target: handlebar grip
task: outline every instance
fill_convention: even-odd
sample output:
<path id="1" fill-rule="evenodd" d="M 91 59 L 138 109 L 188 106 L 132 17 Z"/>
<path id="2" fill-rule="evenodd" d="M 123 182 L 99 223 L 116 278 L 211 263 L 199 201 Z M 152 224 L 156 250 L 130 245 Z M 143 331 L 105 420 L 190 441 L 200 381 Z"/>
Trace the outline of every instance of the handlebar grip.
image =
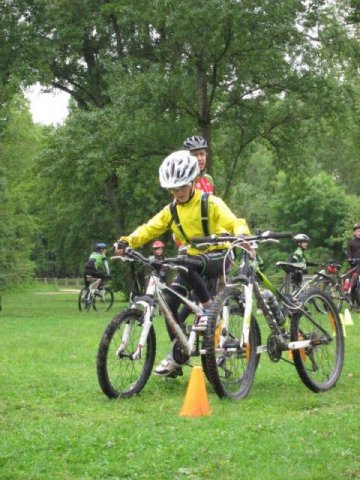
<path id="1" fill-rule="evenodd" d="M 207 243 L 211 243 L 219 240 L 220 239 L 219 237 L 215 235 L 211 235 L 211 236 L 200 237 L 196 237 L 192 239 L 192 242 L 195 244 Z"/>

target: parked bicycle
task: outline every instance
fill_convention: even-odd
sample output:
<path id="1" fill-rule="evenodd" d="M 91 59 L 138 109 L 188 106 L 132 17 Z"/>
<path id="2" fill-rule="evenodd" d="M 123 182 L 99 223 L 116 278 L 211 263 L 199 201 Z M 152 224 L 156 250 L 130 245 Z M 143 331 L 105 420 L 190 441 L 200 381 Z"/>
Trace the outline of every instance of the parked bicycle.
<path id="1" fill-rule="evenodd" d="M 180 294 L 165 283 L 160 273 L 163 268 L 174 269 L 185 269 L 191 266 L 199 267 L 203 265 L 201 260 L 183 255 L 173 258 L 167 258 L 162 261 L 149 259 L 139 252 L 128 247 L 125 251 L 125 257 L 112 257 L 123 261 L 136 260 L 142 263 L 149 271 L 150 277 L 145 295 L 134 297 L 131 307 L 116 315 L 106 328 L 101 338 L 97 356 L 97 374 L 99 383 L 102 390 L 109 398 L 122 398 L 129 397 L 140 392 L 146 384 L 152 371 L 156 353 L 156 335 L 153 322 L 156 315 L 162 315 L 168 326 L 175 335 L 175 339 L 172 343 L 172 354 L 175 361 L 180 365 L 188 364 L 191 357 L 201 356 L 201 346 L 204 327 L 197 326 L 197 320 L 204 312 L 197 302 Z M 192 323 L 183 329 L 175 320 L 167 304 L 166 295 L 173 295 L 180 299 L 183 304 L 189 307 L 192 314 Z"/>
<path id="2" fill-rule="evenodd" d="M 98 278 L 88 277 L 89 286 L 84 286 L 81 290 L 79 294 L 78 301 L 78 306 L 80 311 L 86 311 L 88 312 L 92 309 L 100 312 L 104 312 L 108 311 L 112 307 L 114 300 L 114 296 L 113 292 L 111 288 L 103 284 L 99 290 L 97 287 L 99 280 Z"/>
<path id="3" fill-rule="evenodd" d="M 351 276 L 356 272 L 360 259 L 349 259 L 348 261 L 352 263 L 351 268 L 342 274 L 340 274 L 341 265 L 334 261 L 329 261 L 321 264 L 321 269 L 295 290 L 299 293 L 310 286 L 315 286 L 320 288 L 331 297 L 339 312 L 341 312 L 344 302 L 344 301 L 348 302 L 350 310 L 354 311 L 360 309 L 360 289 L 358 285 L 356 286 L 354 298 L 353 302 L 350 301 L 350 289 L 349 291 Z M 290 288 L 292 272 L 298 267 L 290 263 L 284 262 L 278 262 L 277 265 L 284 269 L 286 273 L 284 285 L 286 285 L 286 288 Z"/>
<path id="4" fill-rule="evenodd" d="M 216 297 L 212 305 L 203 345 L 203 362 L 207 375 L 219 397 L 228 397 L 236 400 L 246 397 L 251 389 L 260 355 L 266 352 L 271 361 L 276 363 L 282 360 L 293 363 L 302 382 L 311 390 L 315 392 L 325 391 L 335 386 L 341 374 L 344 356 L 344 339 L 342 327 L 337 309 L 329 296 L 321 289 L 312 287 L 302 290 L 296 298 L 289 292 L 281 293 L 258 267 L 257 245 L 264 242 L 278 240 L 292 235 L 288 233 L 265 232 L 257 235 L 244 238 L 229 237 L 225 239 L 233 243 L 230 250 L 239 249 L 243 252 L 237 274 L 226 279 L 226 286 Z M 258 310 L 262 312 L 269 330 L 266 344 L 261 345 L 261 340 L 257 333 L 257 320 L 254 313 Z M 212 236 L 197 240 L 204 245 L 218 245 L 224 242 L 223 238 Z M 288 359 L 291 351 L 292 362 Z"/>

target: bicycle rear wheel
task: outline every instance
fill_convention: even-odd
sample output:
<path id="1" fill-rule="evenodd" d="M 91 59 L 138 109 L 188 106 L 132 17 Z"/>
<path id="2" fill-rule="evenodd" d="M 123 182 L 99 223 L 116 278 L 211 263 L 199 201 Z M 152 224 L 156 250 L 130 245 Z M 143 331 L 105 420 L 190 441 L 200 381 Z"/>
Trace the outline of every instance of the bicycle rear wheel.
<path id="1" fill-rule="evenodd" d="M 344 299 L 344 295 L 342 289 L 342 287 L 337 283 L 325 282 L 323 285 L 323 289 L 324 293 L 330 296 L 339 312 L 341 311 Z"/>
<path id="2" fill-rule="evenodd" d="M 293 351 L 294 363 L 299 376 L 304 384 L 311 390 L 317 393 L 328 390 L 335 386 L 341 374 L 344 358 L 344 340 L 343 331 L 339 314 L 330 297 L 319 289 L 313 288 L 304 291 L 300 297 L 301 309 L 293 316 L 291 324 L 291 341 L 306 340 L 311 340 L 311 345 L 305 348 Z"/>
<path id="3" fill-rule="evenodd" d="M 95 310 L 99 311 L 100 312 L 104 312 L 108 311 L 112 307 L 114 300 L 114 295 L 112 290 L 108 287 L 103 287 L 105 288 L 101 289 L 99 293 L 95 293 L 93 305 Z"/>
<path id="4" fill-rule="evenodd" d="M 247 396 L 252 385 L 260 355 L 256 353 L 256 346 L 260 345 L 259 328 L 254 317 L 251 318 L 249 340 L 247 344 L 243 343 L 244 303 L 243 287 L 240 283 L 237 287 L 225 287 L 216 297 L 211 307 L 207 329 L 204 335 L 203 347 L 207 353 L 201 357 L 205 373 L 219 397 L 228 397 L 236 401 Z"/>
<path id="5" fill-rule="evenodd" d="M 141 352 L 141 358 L 133 360 L 132 356 L 139 344 L 139 340 L 142 329 L 142 320 L 143 312 L 139 310 L 128 309 L 113 318 L 113 319 L 107 327 L 101 339 L 97 356 L 97 375 L 100 386 L 104 394 L 111 398 L 123 398 L 130 397 L 140 392 L 146 384 L 152 370 L 155 358 L 156 350 L 156 340 L 153 325 L 151 328 L 146 343 Z"/>
<path id="6" fill-rule="evenodd" d="M 78 301 L 78 307 L 80 311 L 87 311 L 87 313 L 90 309 L 92 305 L 94 309 L 94 307 L 93 302 L 89 288 L 85 287 L 83 287 L 80 292 L 79 294 Z"/>

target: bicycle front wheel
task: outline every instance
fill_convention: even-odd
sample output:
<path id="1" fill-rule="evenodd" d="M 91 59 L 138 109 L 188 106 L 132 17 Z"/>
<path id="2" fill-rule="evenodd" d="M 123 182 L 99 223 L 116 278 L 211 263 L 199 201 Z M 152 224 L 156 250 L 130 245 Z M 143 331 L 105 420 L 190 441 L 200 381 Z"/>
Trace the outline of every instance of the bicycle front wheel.
<path id="1" fill-rule="evenodd" d="M 206 352 L 202 359 L 205 374 L 219 397 L 228 397 L 234 400 L 245 398 L 251 389 L 259 357 L 256 351 L 260 343 L 259 330 L 254 317 L 251 318 L 249 339 L 246 345 L 243 339 L 244 311 L 244 302 L 243 285 L 239 284 L 237 288 L 231 287 L 224 288 L 216 297 L 211 308 L 207 328 L 204 337 L 203 347 Z"/>
<path id="2" fill-rule="evenodd" d="M 152 370 L 155 358 L 156 350 L 156 340 L 153 326 L 151 326 L 146 342 L 141 351 L 141 357 L 133 360 L 133 355 L 139 344 L 139 340 L 142 329 L 142 324 L 143 312 L 139 310 L 129 309 L 114 317 L 114 318 L 107 327 L 101 339 L 97 356 L 97 375 L 100 386 L 104 394 L 111 398 L 123 398 L 130 397 L 138 393 L 143 389 L 147 382 Z"/>
<path id="3" fill-rule="evenodd" d="M 100 312 L 105 312 L 109 310 L 112 306 L 114 302 L 114 295 L 112 290 L 108 287 L 104 287 L 99 293 L 95 293 L 94 299 L 93 303 L 94 309 Z"/>
<path id="4" fill-rule="evenodd" d="M 294 364 L 301 380 L 308 388 L 316 393 L 326 391 L 335 386 L 341 374 L 344 358 L 344 340 L 342 324 L 337 309 L 329 296 L 319 289 L 310 289 L 304 291 L 300 297 L 301 309 L 293 316 L 291 324 L 291 341 L 310 340 L 310 345 L 304 348 L 293 351 Z"/>
<path id="5" fill-rule="evenodd" d="M 83 287 L 80 292 L 79 294 L 78 301 L 78 307 L 80 311 L 86 311 L 88 312 L 93 304 L 92 296 L 91 295 L 90 291 L 87 287 Z"/>

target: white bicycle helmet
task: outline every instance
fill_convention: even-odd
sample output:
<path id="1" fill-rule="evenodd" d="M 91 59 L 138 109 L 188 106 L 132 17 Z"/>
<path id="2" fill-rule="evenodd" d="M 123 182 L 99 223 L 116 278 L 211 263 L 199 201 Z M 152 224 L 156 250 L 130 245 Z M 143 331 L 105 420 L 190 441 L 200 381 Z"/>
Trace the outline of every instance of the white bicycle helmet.
<path id="1" fill-rule="evenodd" d="M 302 242 L 309 242 L 311 240 L 309 236 L 305 234 L 300 233 L 300 234 L 295 235 L 293 238 L 294 241 L 299 243 Z"/>
<path id="2" fill-rule="evenodd" d="M 192 156 L 188 150 L 180 150 L 173 153 L 166 157 L 159 169 L 159 178 L 161 187 L 168 189 L 171 188 L 177 188 L 191 183 L 200 173 L 200 171 L 196 157 Z"/>

